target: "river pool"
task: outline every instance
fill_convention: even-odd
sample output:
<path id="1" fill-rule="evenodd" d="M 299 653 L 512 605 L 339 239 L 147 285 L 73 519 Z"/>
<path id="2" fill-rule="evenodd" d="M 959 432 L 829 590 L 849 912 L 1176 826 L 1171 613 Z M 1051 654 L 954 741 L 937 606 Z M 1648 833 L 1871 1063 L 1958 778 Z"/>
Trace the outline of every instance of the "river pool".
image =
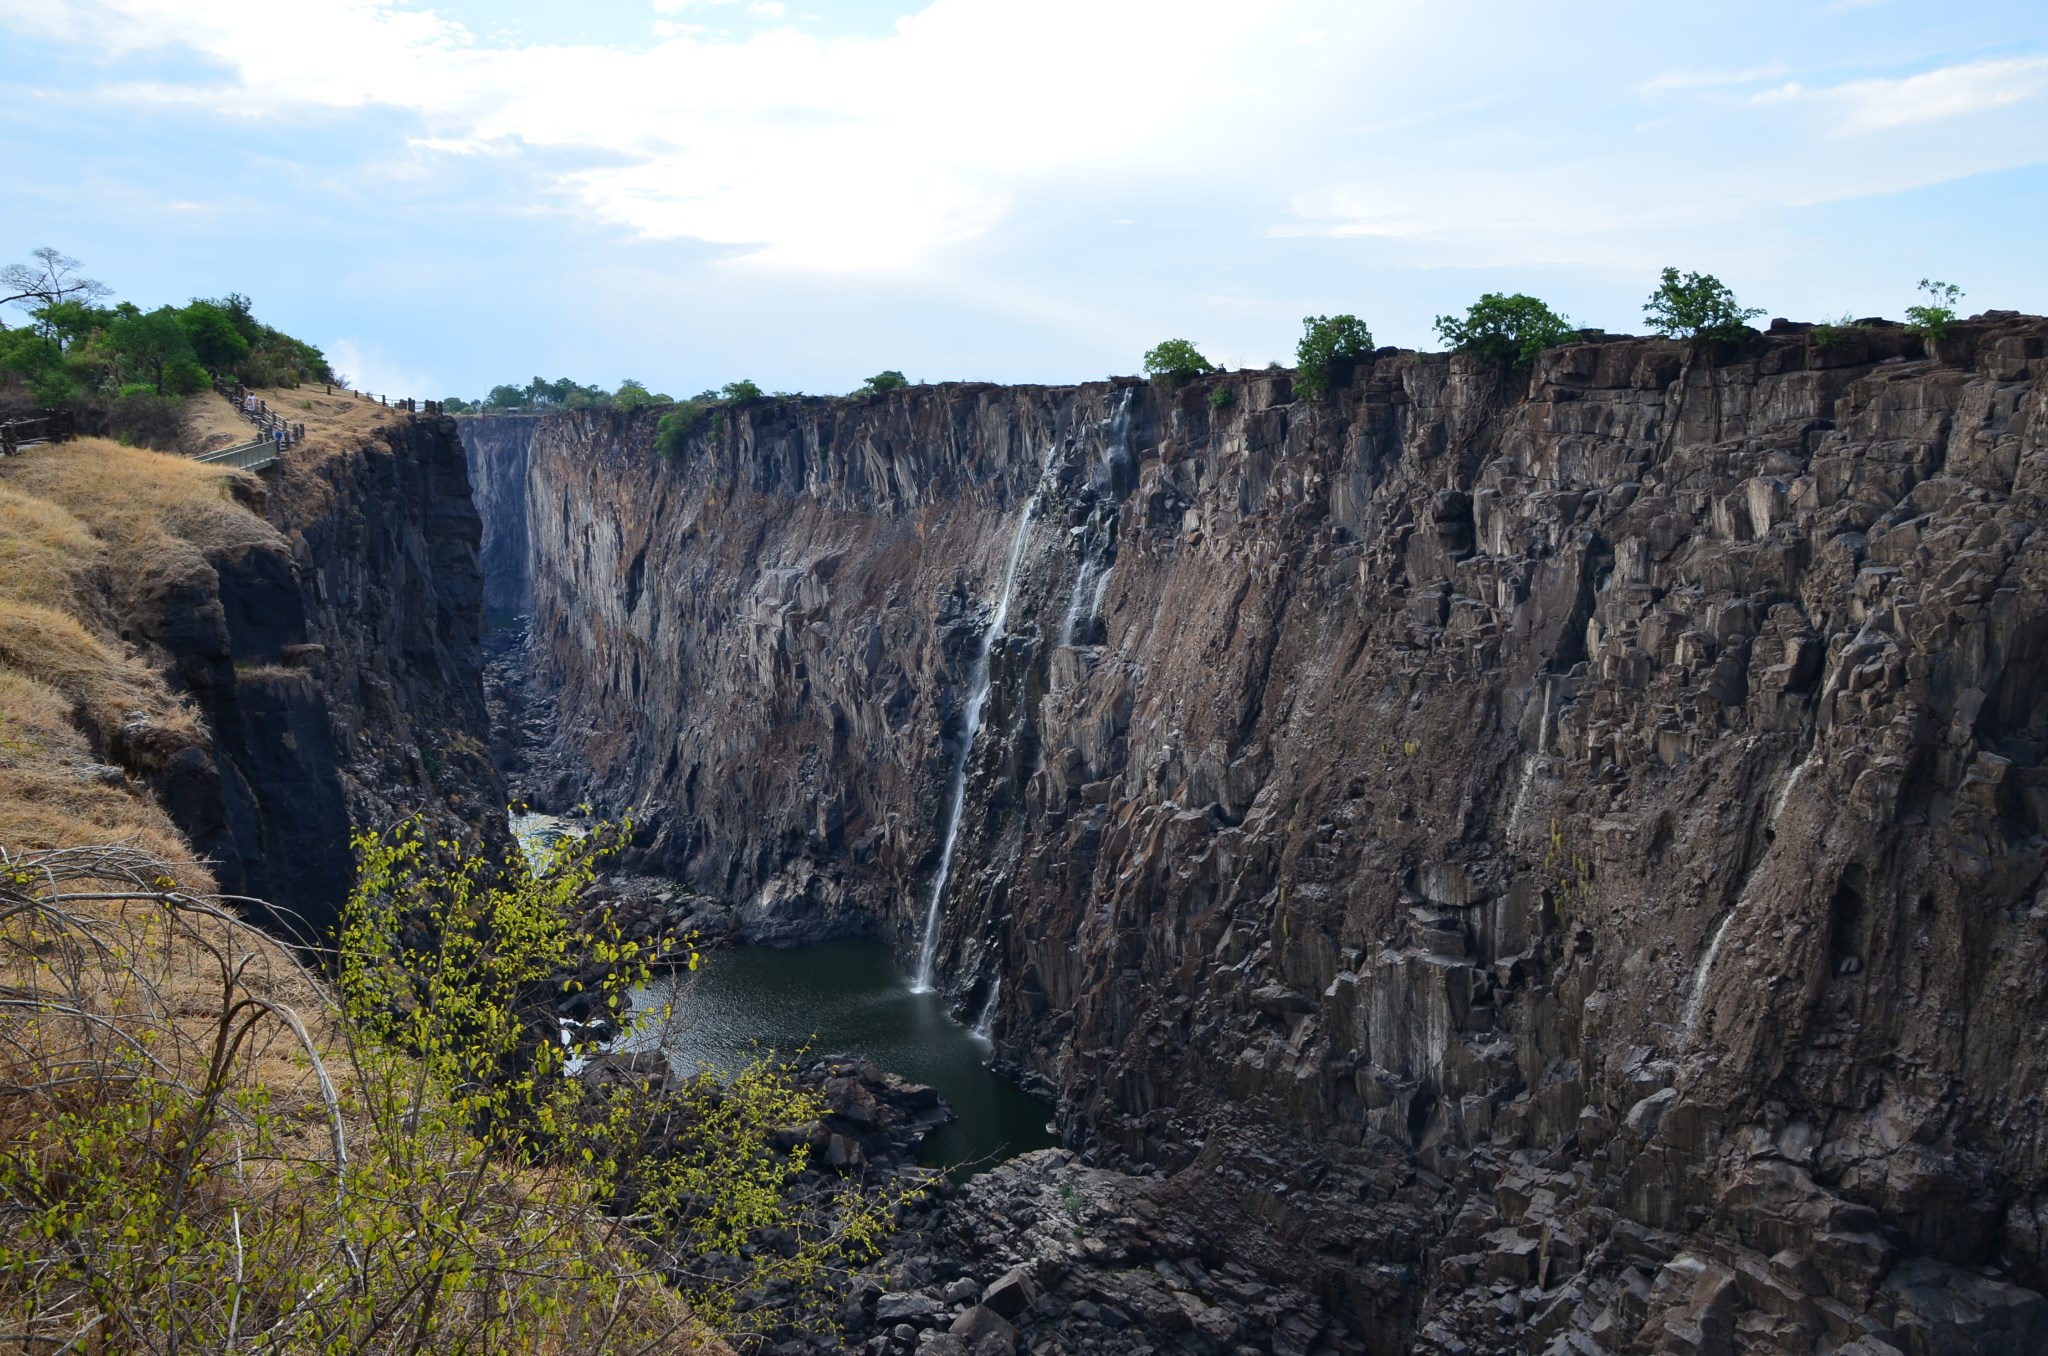
<path id="1" fill-rule="evenodd" d="M 926 1164 L 964 1172 L 1057 1142 L 1048 1129 L 1050 1107 L 988 1068 L 989 1043 L 949 1017 L 938 994 L 912 992 L 880 942 L 837 941 L 789 949 L 746 947 L 706 953 L 698 971 L 658 982 L 640 995 L 642 1004 L 676 1003 L 677 1018 L 661 1044 L 678 1072 L 731 1068 L 771 1049 L 786 1056 L 806 1048 L 815 1055 L 850 1053 L 874 1059 L 882 1068 L 937 1088 L 960 1118 L 928 1136 L 923 1155 Z"/>

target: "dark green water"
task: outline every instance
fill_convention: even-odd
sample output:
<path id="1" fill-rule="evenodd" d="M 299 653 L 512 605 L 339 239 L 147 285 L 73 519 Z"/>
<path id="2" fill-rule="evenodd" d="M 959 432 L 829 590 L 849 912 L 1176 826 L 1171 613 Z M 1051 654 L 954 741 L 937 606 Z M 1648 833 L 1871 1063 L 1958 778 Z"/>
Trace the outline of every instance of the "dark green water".
<path id="1" fill-rule="evenodd" d="M 895 970 L 887 947 L 874 942 L 840 941 L 784 950 L 746 947 L 706 954 L 697 972 L 659 983 L 641 994 L 642 1005 L 675 1001 L 677 1016 L 661 1046 L 678 1072 L 732 1068 L 772 1049 L 786 1056 L 806 1047 L 815 1055 L 850 1053 L 872 1058 L 887 1070 L 938 1089 L 960 1118 L 929 1136 L 923 1149 L 926 1165 L 948 1168 L 984 1164 L 1057 1143 L 1047 1130 L 1051 1108 L 986 1067 L 989 1044 L 950 1018 L 937 994 L 914 994 Z"/>

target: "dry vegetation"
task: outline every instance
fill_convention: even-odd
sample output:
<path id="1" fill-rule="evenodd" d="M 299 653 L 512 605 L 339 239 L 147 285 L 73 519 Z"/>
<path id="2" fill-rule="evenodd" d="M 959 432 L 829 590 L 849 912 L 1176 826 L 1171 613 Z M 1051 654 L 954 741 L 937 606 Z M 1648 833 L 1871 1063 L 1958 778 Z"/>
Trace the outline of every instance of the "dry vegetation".
<path id="1" fill-rule="evenodd" d="M 176 457 L 89 439 L 33 451 L 0 464 L 0 844 L 19 849 L 132 842 L 172 858 L 185 856 L 171 827 L 156 804 L 104 766 L 112 737 L 126 726 L 145 727 L 157 745 L 204 739 L 195 718 L 142 652 L 122 639 L 122 609 L 135 590 L 204 566 L 204 546 L 258 540 L 271 529 L 233 500 L 228 476 Z"/>
<path id="2" fill-rule="evenodd" d="M 232 911 L 232 902 L 178 888 L 167 863 L 130 848 L 79 848 L 0 854 L 0 1330 L 0 1340 L 21 1351 L 666 1352 L 723 1350 L 696 1330 L 682 1302 L 622 1246 L 622 1223 L 604 1216 L 578 1174 L 562 1166 L 506 1167 L 403 1052 L 371 1042 L 333 1006 L 323 981 Z"/>

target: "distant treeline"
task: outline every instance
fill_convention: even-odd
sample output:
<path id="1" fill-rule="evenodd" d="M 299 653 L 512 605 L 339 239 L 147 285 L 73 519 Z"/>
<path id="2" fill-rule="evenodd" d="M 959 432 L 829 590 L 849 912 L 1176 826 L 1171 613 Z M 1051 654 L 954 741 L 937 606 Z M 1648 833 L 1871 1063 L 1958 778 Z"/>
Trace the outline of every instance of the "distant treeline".
<path id="1" fill-rule="evenodd" d="M 580 384 L 566 377 L 550 381 L 537 375 L 523 387 L 504 384 L 493 387 L 485 398 L 473 402 L 452 396 L 443 401 L 447 413 L 500 413 L 579 409 L 607 409 L 628 410 L 650 405 L 687 405 L 703 407 L 725 402 L 744 404 L 770 396 L 752 380 L 739 379 L 684 399 L 653 391 L 637 379 L 625 378 L 614 392 L 600 386 Z M 895 389 L 911 384 L 900 371 L 889 370 L 871 377 L 853 394 L 860 395 Z M 779 397 L 798 393 L 776 392 Z"/>

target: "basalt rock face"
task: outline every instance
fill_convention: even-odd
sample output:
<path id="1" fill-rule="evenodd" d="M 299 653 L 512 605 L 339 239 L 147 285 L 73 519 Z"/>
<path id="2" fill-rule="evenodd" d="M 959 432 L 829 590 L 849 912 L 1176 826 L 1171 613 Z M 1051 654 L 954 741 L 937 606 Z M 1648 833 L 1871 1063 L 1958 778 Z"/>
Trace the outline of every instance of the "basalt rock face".
<path id="1" fill-rule="evenodd" d="M 985 633 L 1000 614 L 940 933 L 937 978 L 967 1012 L 994 1000 L 998 1047 L 1063 1090 L 1067 1137 L 1099 1162 L 1164 1169 L 1163 1199 L 1216 1270 L 1229 1260 L 1314 1291 L 1369 1350 L 2021 1349 L 2048 1340 L 2048 1145 L 2038 1128 L 2048 1079 L 2048 704 L 2048 537 L 2048 321 L 1993 313 L 1957 327 L 1933 356 L 1896 327 L 1822 337 L 1785 326 L 1734 351 L 1617 338 L 1552 350 L 1528 373 L 1385 350 L 1315 401 L 1294 399 L 1286 373 L 1235 374 L 1182 387 L 919 388 L 861 401 L 781 401 L 728 412 L 672 461 L 652 453 L 653 417 L 566 413 L 532 427 L 520 522 L 488 521 L 486 540 L 527 532 L 535 682 L 560 687 L 557 792 L 642 811 L 650 858 L 769 929 L 871 927 L 916 953 Z M 464 422 L 475 457 L 490 422 Z"/>
<path id="2" fill-rule="evenodd" d="M 483 692 L 481 526 L 460 441 L 448 419 L 413 417 L 382 426 L 359 446 L 299 465 L 289 458 L 269 504 L 294 553 L 308 645 L 301 660 L 316 675 L 337 757 L 346 813 L 336 831 L 345 850 L 349 825 L 379 829 L 420 811 L 448 831 L 483 834 L 501 847 L 510 843 L 503 821 L 504 781 L 489 757 L 490 724 Z"/>
<path id="3" fill-rule="evenodd" d="M 482 537 L 480 563 L 483 574 L 483 602 L 488 614 L 495 616 L 524 616 L 532 609 L 532 589 L 524 498 L 527 486 L 528 449 L 537 421 L 531 418 L 499 417 L 464 421 L 463 444 L 476 507 L 483 521 L 494 527 Z"/>
<path id="4" fill-rule="evenodd" d="M 244 506 L 268 519 L 234 543 L 119 583 L 116 602 L 124 635 L 160 665 L 203 716 L 203 733 L 170 731 L 137 714 L 120 730 L 94 731 L 95 744 L 152 790 L 225 891 L 267 902 L 280 932 L 309 942 L 322 939 L 337 920 L 354 871 L 348 842 L 354 827 L 384 827 L 419 810 L 436 819 L 436 829 L 505 838 L 503 779 L 490 761 L 482 685 L 480 527 L 459 442 L 449 422 L 410 420 L 384 427 L 360 447 L 288 455 L 273 472 L 233 483 Z"/>

